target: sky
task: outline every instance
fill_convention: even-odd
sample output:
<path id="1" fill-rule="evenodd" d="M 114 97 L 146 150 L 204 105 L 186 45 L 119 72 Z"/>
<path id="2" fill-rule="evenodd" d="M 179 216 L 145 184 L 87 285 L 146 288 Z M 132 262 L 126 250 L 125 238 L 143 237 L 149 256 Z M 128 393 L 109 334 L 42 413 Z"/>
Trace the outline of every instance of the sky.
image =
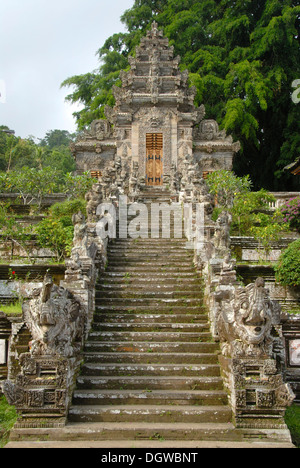
<path id="1" fill-rule="evenodd" d="M 99 64 L 96 52 L 112 34 L 126 30 L 120 19 L 121 15 L 134 4 L 134 0 L 0 0 L 0 125 L 6 125 L 15 132 L 16 136 L 26 138 L 31 135 L 37 138 L 43 138 L 47 131 L 58 129 L 72 132 L 76 130 L 75 120 L 72 114 L 76 108 L 65 101 L 65 97 L 72 92 L 72 88 L 60 88 L 61 83 L 71 76 L 85 74 L 98 68 Z"/>

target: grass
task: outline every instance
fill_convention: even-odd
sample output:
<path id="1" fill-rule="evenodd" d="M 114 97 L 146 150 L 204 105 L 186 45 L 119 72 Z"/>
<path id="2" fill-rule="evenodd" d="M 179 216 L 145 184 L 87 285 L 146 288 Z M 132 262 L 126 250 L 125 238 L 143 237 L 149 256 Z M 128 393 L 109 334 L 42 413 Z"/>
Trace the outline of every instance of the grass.
<path id="1" fill-rule="evenodd" d="M 291 433 L 292 440 L 294 444 L 297 448 L 300 448 L 300 405 L 293 404 L 292 406 L 288 408 L 286 412 L 285 419 L 287 425 Z"/>
<path id="2" fill-rule="evenodd" d="M 18 302 L 13 304 L 7 305 L 1 305 L 0 303 L 0 311 L 5 313 L 7 315 L 21 315 L 22 313 L 22 307 L 21 303 Z"/>
<path id="3" fill-rule="evenodd" d="M 7 444 L 9 437 L 9 433 L 15 423 L 17 419 L 17 413 L 14 407 L 9 405 L 3 395 L 0 399 L 0 448 L 3 448 Z"/>

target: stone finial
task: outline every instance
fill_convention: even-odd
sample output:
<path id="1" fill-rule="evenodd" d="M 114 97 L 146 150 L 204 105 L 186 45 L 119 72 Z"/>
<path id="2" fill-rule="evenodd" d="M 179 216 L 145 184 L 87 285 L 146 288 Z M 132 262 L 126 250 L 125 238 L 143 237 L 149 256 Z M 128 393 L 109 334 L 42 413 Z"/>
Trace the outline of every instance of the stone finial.
<path id="1" fill-rule="evenodd" d="M 274 339 L 271 333 L 278 309 L 277 303 L 270 299 L 269 292 L 265 287 L 265 283 L 263 278 L 258 278 L 255 283 L 249 285 L 244 288 L 237 288 L 228 308 L 223 308 L 218 320 L 218 328 L 222 349 L 224 355 L 233 357 L 242 356 L 253 356 L 257 357 L 264 356 L 272 357 Z"/>
<path id="2" fill-rule="evenodd" d="M 80 349 L 84 326 L 83 313 L 78 302 L 69 291 L 61 287 L 55 285 L 50 275 L 48 273 L 44 279 L 43 285 L 38 296 L 28 301 L 23 305 L 24 319 L 27 326 L 31 333 L 33 339 L 31 343 L 31 354 L 43 356 L 53 355 L 65 357 L 70 357 L 77 353 Z"/>

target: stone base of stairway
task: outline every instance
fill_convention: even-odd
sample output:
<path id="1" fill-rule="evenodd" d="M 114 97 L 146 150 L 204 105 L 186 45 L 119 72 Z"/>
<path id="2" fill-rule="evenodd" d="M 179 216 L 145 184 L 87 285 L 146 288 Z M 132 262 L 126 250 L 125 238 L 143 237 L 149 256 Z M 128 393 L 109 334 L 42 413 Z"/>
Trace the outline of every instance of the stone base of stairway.
<path id="1" fill-rule="evenodd" d="M 295 448 L 290 439 L 289 431 L 270 429 L 237 429 L 230 423 L 221 424 L 177 423 L 175 429 L 174 424 L 158 423 L 71 423 L 62 428 L 36 428 L 14 429 L 11 434 L 10 441 L 5 448 L 106 448 L 209 448 Z"/>

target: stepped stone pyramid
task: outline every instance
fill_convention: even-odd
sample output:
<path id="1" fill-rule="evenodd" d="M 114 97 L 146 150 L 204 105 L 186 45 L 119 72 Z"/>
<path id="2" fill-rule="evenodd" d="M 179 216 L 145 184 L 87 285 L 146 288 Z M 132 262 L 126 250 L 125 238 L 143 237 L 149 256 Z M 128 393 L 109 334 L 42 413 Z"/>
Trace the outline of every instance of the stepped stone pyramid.
<path id="1" fill-rule="evenodd" d="M 213 342 L 203 301 L 203 286 L 193 264 L 193 252 L 186 250 L 186 239 L 149 239 L 116 240 L 108 246 L 108 267 L 97 283 L 96 294 L 96 308 L 92 330 L 86 343 L 83 355 L 85 362 L 77 382 L 69 415 L 72 430 L 77 426 L 79 431 L 90 427 L 99 438 L 115 439 L 210 440 L 236 440 L 239 436 L 231 422 L 232 415 L 221 377 L 218 362 L 219 345 Z M 146 199 L 156 194 L 152 188 L 145 191 Z M 170 197 L 169 192 L 159 192 L 159 198 Z"/>
<path id="2" fill-rule="evenodd" d="M 207 189 L 205 178 L 208 173 L 221 169 L 231 170 L 234 156 L 241 146 L 220 130 L 215 120 L 205 120 L 205 107 L 195 107 L 196 88 L 188 86 L 189 73 L 179 69 L 180 57 L 174 57 L 174 49 L 154 22 L 133 56 L 129 58 L 130 70 L 121 74 L 122 87 L 114 87 L 115 107 L 105 109 L 107 120 L 95 120 L 71 147 L 79 174 L 89 170 L 96 182 L 87 196 L 87 219 L 81 212 L 73 216 L 74 239 L 71 257 L 67 260 L 65 278 L 58 287 L 47 274 L 42 285 L 24 306 L 23 322 L 14 326 L 10 346 L 10 363 L 8 379 L 3 385 L 5 397 L 18 408 L 20 416 L 12 432 L 9 447 L 35 446 L 56 447 L 237 447 L 260 446 L 293 447 L 283 419 L 286 406 L 293 401 L 293 394 L 284 382 L 276 361 L 269 349 L 274 340 L 271 336 L 271 312 L 276 310 L 260 280 L 246 290 L 239 290 L 230 254 L 229 215 L 224 213 L 215 224 L 211 218 L 214 202 Z M 249 308 L 249 329 L 268 338 L 265 349 L 258 343 L 255 356 L 250 359 L 244 350 L 253 348 L 238 338 L 238 347 L 231 346 L 227 323 L 232 323 L 233 311 L 242 309 L 245 316 Z M 151 219 L 152 205 L 190 207 L 190 227 L 181 219 L 183 237 L 175 235 L 175 213 L 170 218 L 170 236 L 163 236 L 166 220 Z M 30 348 L 21 351 L 18 342 L 21 332 L 31 335 Z M 138 211 L 141 229 L 135 236 L 128 236 L 129 228 Z M 193 241 L 201 223 L 205 242 L 201 244 Z M 204 214 L 200 224 L 194 205 L 201 205 Z M 269 329 L 261 324 L 263 311 L 267 313 Z M 120 207 L 123 202 L 127 216 L 125 224 Z M 224 335 L 218 335 L 218 324 Z M 242 357 L 233 354 L 237 349 Z"/>

